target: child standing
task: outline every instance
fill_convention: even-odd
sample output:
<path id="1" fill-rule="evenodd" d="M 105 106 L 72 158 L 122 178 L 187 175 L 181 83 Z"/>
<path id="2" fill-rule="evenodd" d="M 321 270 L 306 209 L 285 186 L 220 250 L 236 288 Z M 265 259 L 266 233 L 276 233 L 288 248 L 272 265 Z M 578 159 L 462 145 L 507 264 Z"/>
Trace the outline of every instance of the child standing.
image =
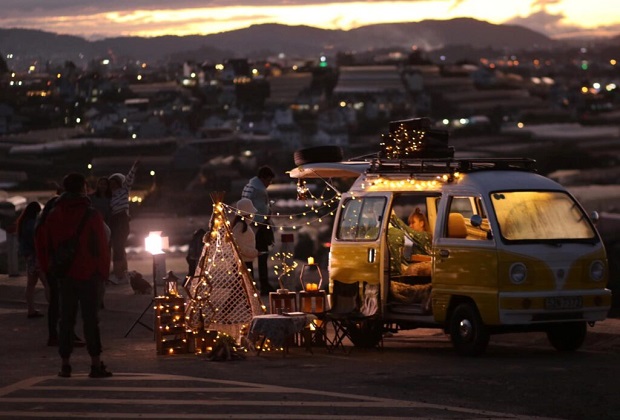
<path id="1" fill-rule="evenodd" d="M 109 177 L 111 194 L 110 201 L 110 222 L 112 253 L 113 269 L 109 279 L 111 283 L 118 284 L 123 281 L 128 281 L 128 267 L 125 248 L 129 232 L 129 223 L 130 219 L 129 212 L 129 193 L 133 184 L 139 160 L 136 160 L 127 174 L 125 175 L 118 173 L 113 174 Z"/>

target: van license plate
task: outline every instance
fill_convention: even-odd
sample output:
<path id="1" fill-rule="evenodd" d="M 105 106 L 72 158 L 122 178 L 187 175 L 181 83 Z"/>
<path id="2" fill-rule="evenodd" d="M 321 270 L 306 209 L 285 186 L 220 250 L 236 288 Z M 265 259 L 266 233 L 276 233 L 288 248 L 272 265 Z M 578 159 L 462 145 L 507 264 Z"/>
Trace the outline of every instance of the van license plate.
<path id="1" fill-rule="evenodd" d="M 577 309 L 582 308 L 583 304 L 582 297 L 580 296 L 563 296 L 561 297 L 549 297 L 545 298 L 545 309 L 552 310 L 573 309 Z"/>

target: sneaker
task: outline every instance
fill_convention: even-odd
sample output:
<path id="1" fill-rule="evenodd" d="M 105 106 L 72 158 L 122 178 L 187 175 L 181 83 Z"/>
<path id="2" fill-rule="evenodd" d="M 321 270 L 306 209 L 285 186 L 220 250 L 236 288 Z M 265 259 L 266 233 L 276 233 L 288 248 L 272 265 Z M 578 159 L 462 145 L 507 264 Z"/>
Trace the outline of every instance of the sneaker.
<path id="1" fill-rule="evenodd" d="M 58 374 L 59 378 L 60 377 L 68 378 L 71 377 L 72 370 L 71 365 L 63 365 L 62 364 L 61 369 Z"/>
<path id="2" fill-rule="evenodd" d="M 91 369 L 89 375 L 90 378 L 102 378 L 111 377 L 113 374 L 109 371 L 108 371 L 106 366 L 105 366 L 102 361 L 99 366 L 93 365 L 92 364 Z"/>
<path id="3" fill-rule="evenodd" d="M 112 274 L 111 273 L 108 279 L 108 283 L 110 283 L 114 285 L 118 285 L 122 282 L 121 281 L 116 275 Z"/>

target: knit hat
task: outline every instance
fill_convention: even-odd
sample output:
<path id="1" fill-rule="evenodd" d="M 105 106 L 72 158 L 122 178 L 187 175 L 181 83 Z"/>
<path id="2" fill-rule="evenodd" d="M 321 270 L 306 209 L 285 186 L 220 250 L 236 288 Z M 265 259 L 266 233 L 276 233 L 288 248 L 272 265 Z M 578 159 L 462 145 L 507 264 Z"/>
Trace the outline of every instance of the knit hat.
<path id="1" fill-rule="evenodd" d="M 115 178 L 121 185 L 124 183 L 125 179 L 125 175 L 124 175 L 120 173 L 114 173 L 107 179 L 110 181 L 114 180 Z"/>
<path id="2" fill-rule="evenodd" d="M 249 213 L 254 214 L 258 211 L 257 210 L 254 206 L 251 200 L 246 198 L 242 198 L 242 199 L 238 201 L 236 206 L 238 210 L 239 210 L 243 213 L 247 214 Z"/>

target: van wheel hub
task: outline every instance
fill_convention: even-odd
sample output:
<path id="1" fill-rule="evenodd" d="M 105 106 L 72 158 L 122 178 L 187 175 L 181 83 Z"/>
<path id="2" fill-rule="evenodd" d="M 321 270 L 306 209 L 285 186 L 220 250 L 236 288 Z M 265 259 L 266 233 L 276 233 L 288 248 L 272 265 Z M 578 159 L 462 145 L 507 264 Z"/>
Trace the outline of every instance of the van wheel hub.
<path id="1" fill-rule="evenodd" d="M 459 332 L 460 336 L 464 339 L 470 339 L 472 335 L 473 331 L 473 327 L 471 322 L 467 319 L 464 319 L 460 321 L 459 328 Z"/>
<path id="2" fill-rule="evenodd" d="M 480 316 L 476 306 L 473 303 L 467 302 L 457 305 L 451 315 L 449 325 L 449 331 L 452 343 L 458 354 L 464 356 L 478 356 L 484 352 L 488 344 L 490 338 L 489 333 Z"/>

